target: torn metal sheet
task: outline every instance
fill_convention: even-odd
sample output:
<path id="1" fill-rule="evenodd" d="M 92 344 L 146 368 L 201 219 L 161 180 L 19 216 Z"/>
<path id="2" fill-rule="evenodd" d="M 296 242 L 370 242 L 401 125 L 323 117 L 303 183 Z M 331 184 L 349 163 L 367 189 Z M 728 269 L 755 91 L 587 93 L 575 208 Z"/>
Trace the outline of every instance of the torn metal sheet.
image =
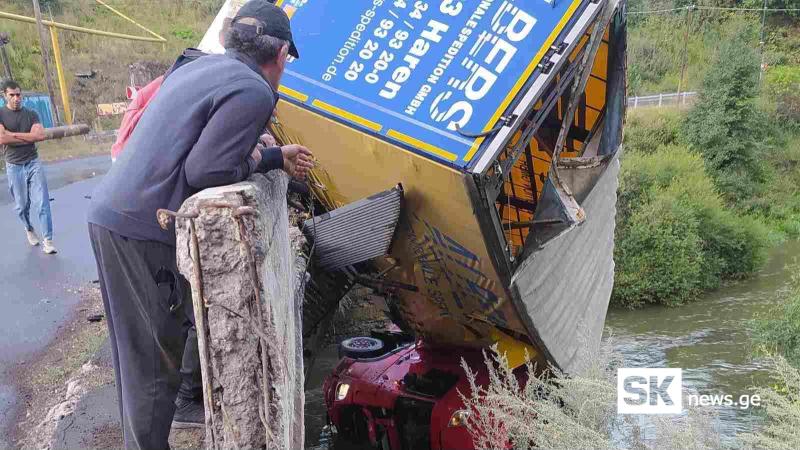
<path id="1" fill-rule="evenodd" d="M 613 259 L 616 204 L 619 166 L 618 151 L 583 203 L 586 210 L 586 219 L 583 224 L 553 238 L 529 255 L 516 271 L 512 279 L 510 290 L 516 304 L 528 322 L 528 330 L 535 330 L 534 340 L 545 353 L 548 359 L 567 372 L 579 371 L 582 358 L 579 350 L 588 343 L 595 344 L 600 342 L 603 327 L 614 278 L 614 264 Z M 563 167 L 562 172 L 566 177 L 590 175 L 590 171 L 577 167 Z M 584 174 L 572 174 L 573 170 Z"/>
<path id="2" fill-rule="evenodd" d="M 325 270 L 335 270 L 369 260 L 387 254 L 389 250 L 400 215 L 403 198 L 403 187 L 399 185 L 394 188 L 355 202 L 308 220 L 304 224 L 304 232 L 315 241 L 315 251 L 316 263 Z"/>

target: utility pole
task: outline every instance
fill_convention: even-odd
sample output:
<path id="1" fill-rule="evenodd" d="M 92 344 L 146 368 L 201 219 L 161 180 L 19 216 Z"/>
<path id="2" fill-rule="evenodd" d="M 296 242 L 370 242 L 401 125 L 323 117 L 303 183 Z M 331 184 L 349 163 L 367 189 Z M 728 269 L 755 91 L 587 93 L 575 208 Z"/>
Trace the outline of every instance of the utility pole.
<path id="1" fill-rule="evenodd" d="M 684 83 L 688 60 L 688 40 L 689 36 L 691 15 L 691 11 L 694 7 L 694 5 L 690 5 L 686 7 L 686 24 L 684 36 L 684 46 L 682 60 L 681 70 L 677 93 L 679 99 L 681 93 L 684 88 Z"/>
<path id="2" fill-rule="evenodd" d="M 45 78 L 46 83 L 55 120 L 58 124 L 61 122 L 59 118 L 58 111 L 55 101 L 55 91 L 49 65 L 50 57 L 49 47 L 47 43 L 47 33 L 43 24 L 39 2 L 38 0 L 32 0 L 33 4 L 35 17 L 39 34 L 40 40 Z"/>
<path id="3" fill-rule="evenodd" d="M 10 35 L 6 32 L 0 32 L 0 52 L 5 70 L 6 79 L 13 80 L 13 76 L 9 60 L 7 55 L 5 46 L 10 42 Z"/>
<path id="4" fill-rule="evenodd" d="M 763 4 L 762 17 L 760 39 L 759 46 L 760 44 L 761 61 L 759 71 L 759 85 L 761 82 L 763 77 L 764 67 L 764 58 L 765 36 L 765 22 L 767 7 L 767 0 L 764 0 Z"/>

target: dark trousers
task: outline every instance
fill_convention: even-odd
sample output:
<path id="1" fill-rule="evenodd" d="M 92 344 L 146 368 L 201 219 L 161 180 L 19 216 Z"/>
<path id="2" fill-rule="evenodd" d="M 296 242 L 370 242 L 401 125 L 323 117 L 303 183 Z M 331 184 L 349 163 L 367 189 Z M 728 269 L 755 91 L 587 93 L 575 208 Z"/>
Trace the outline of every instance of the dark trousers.
<path id="1" fill-rule="evenodd" d="M 202 377 L 199 356 L 198 344 L 190 293 L 184 298 L 188 305 L 186 308 L 187 314 L 187 319 L 191 321 L 188 329 L 180 372 L 182 380 L 179 388 L 178 397 L 187 400 L 198 402 L 202 402 L 203 398 L 202 391 Z"/>
<path id="2" fill-rule="evenodd" d="M 182 373 L 189 374 L 184 391 L 193 398 L 200 389 L 199 358 L 195 336 L 194 344 L 188 344 L 187 339 L 193 324 L 193 317 L 189 286 L 185 279 L 178 273 L 174 248 L 158 242 L 129 239 L 94 224 L 89 224 L 89 235 L 97 262 L 100 286 L 107 318 L 118 396 L 125 449 L 166 449 Z M 181 370 L 183 360 L 197 368 Z M 190 347 L 194 350 L 184 357 L 184 347 Z"/>

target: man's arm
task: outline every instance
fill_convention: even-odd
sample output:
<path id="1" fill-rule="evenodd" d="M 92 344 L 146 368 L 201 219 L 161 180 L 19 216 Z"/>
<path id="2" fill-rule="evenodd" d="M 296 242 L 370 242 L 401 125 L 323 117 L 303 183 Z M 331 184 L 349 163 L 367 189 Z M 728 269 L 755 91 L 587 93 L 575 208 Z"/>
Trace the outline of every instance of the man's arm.
<path id="1" fill-rule="evenodd" d="M 17 132 L 13 133 L 6 133 L 11 135 L 13 140 L 14 139 L 19 142 L 11 142 L 14 143 L 33 143 L 42 141 L 46 139 L 44 128 L 40 123 L 35 123 L 32 127 L 30 132 L 26 133 Z"/>
<path id="2" fill-rule="evenodd" d="M 30 142 L 19 137 L 16 135 L 20 135 L 31 134 L 29 133 L 15 133 L 7 131 L 4 126 L 0 123 L 0 145 L 26 144 Z M 42 137 L 44 134 L 42 129 L 42 131 Z M 38 126 L 41 127 L 41 125 Z"/>
<path id="3" fill-rule="evenodd" d="M 273 110 L 274 102 L 256 80 L 244 79 L 220 89 L 215 96 L 208 120 L 198 140 L 190 151 L 184 165 L 187 183 L 194 188 L 201 189 L 235 183 L 244 180 L 254 172 L 259 162 L 249 155 L 253 150 L 258 138 Z"/>

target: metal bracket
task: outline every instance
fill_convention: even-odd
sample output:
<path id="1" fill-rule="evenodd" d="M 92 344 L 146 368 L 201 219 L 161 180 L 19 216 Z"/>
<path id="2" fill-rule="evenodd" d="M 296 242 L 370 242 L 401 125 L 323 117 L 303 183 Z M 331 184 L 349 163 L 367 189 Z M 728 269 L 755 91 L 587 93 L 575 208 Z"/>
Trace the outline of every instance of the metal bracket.
<path id="1" fill-rule="evenodd" d="M 501 116 L 497 125 L 491 129 L 487 131 L 479 133 L 472 133 L 464 131 L 457 123 L 456 127 L 456 131 L 460 134 L 465 137 L 472 138 L 479 138 L 488 136 L 497 132 L 505 126 L 509 126 L 517 119 L 518 115 L 513 115 L 511 116 Z"/>

